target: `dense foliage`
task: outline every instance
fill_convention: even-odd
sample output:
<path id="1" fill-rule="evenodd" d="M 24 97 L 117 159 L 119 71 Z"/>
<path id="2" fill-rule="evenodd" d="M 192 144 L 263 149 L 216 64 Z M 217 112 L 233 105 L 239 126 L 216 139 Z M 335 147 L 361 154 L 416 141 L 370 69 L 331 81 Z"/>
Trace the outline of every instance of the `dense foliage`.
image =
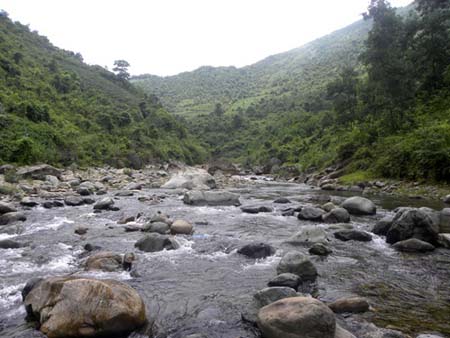
<path id="1" fill-rule="evenodd" d="M 442 181 L 450 181 L 450 1 L 440 0 L 416 0 L 415 5 L 395 11 L 386 0 L 372 0 L 363 20 L 296 50 L 271 57 L 257 64 L 241 69 L 233 69 L 232 74 L 243 72 L 253 82 L 251 87 L 247 83 L 240 93 L 244 96 L 231 96 L 224 101 L 217 88 L 225 89 L 223 72 L 211 88 L 203 88 L 201 84 L 212 80 L 206 75 L 200 80 L 199 72 L 179 74 L 184 84 L 195 83 L 188 91 L 179 92 L 179 77 L 155 78 L 150 83 L 145 76 L 134 81 L 148 90 L 154 89 L 175 113 L 183 115 L 191 129 L 202 141 L 215 157 L 227 158 L 250 164 L 265 164 L 275 157 L 286 165 L 294 165 L 303 169 L 319 168 L 336 163 L 344 164 L 348 173 L 357 172 L 369 177 L 374 176 Z M 194 105 L 185 110 L 179 100 L 209 100 L 208 114 Z M 226 109 L 224 114 L 215 114 L 217 102 Z M 197 116 L 191 119 L 194 110 Z"/>
<path id="2" fill-rule="evenodd" d="M 200 162 L 204 160 L 205 153 L 183 126 L 164 110 L 156 97 L 145 94 L 127 82 L 126 61 L 120 60 L 116 62 L 116 75 L 98 66 L 89 66 L 83 63 L 81 55 L 56 48 L 44 37 L 30 31 L 28 27 L 11 21 L 5 12 L 0 12 L 0 162 L 9 162 L 21 164 L 44 162 L 60 165 L 75 163 L 89 165 L 106 163 L 117 166 L 131 166 L 138 167 L 147 162 L 157 160 L 178 159 L 188 162 Z"/>

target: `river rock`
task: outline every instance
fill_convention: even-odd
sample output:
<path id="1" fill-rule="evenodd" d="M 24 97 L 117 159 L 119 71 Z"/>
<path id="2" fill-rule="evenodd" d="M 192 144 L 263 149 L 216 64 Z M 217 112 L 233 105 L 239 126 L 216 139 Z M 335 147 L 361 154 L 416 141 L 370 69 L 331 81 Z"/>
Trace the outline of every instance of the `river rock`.
<path id="1" fill-rule="evenodd" d="M 285 298 L 298 296 L 296 291 L 289 287 L 280 287 L 271 287 L 265 288 L 261 290 L 254 294 L 254 297 L 260 307 L 263 307 L 274 302 Z"/>
<path id="2" fill-rule="evenodd" d="M 346 223 L 350 222 L 350 215 L 346 209 L 342 208 L 334 208 L 329 212 L 323 215 L 322 216 L 322 220 L 326 223 Z"/>
<path id="3" fill-rule="evenodd" d="M 275 253 L 275 249 L 271 246 L 267 244 L 263 243 L 252 243 L 244 246 L 237 251 L 238 253 L 248 257 L 250 258 L 257 259 L 264 258 L 272 255 Z"/>
<path id="4" fill-rule="evenodd" d="M 317 277 L 318 273 L 316 268 L 313 264 L 308 257 L 299 252 L 291 251 L 284 255 L 279 263 L 277 267 L 277 274 L 288 273 L 292 273 L 298 275 L 302 281 L 315 281 Z"/>
<path id="5" fill-rule="evenodd" d="M 147 235 L 139 240 L 135 243 L 135 247 L 136 247 L 142 251 L 149 252 L 155 252 L 165 250 L 173 250 L 179 248 L 179 244 L 175 240 L 170 237 L 166 235 L 162 235 L 157 233 L 152 233 Z"/>
<path id="6" fill-rule="evenodd" d="M 363 197 L 358 196 L 354 196 L 347 199 L 341 204 L 341 207 L 347 210 L 350 214 L 359 215 L 372 215 L 376 214 L 376 207 L 374 203 L 368 199 Z"/>
<path id="7" fill-rule="evenodd" d="M 38 205 L 39 203 L 32 199 L 28 197 L 24 197 L 20 202 L 21 205 L 28 207 L 34 207 Z"/>
<path id="8" fill-rule="evenodd" d="M 8 212 L 10 213 L 6 213 L 0 216 L 0 225 L 6 225 L 15 222 L 22 221 L 26 221 L 27 218 L 23 212 Z"/>
<path id="9" fill-rule="evenodd" d="M 304 244 L 323 243 L 327 243 L 329 240 L 326 231 L 322 228 L 315 226 L 305 226 L 301 227 L 300 231 L 295 234 L 289 238 L 288 243 L 295 244 Z"/>
<path id="10" fill-rule="evenodd" d="M 450 194 L 448 195 L 447 195 L 443 198 L 443 202 L 447 204 L 450 204 Z"/>
<path id="11" fill-rule="evenodd" d="M 169 216 L 159 211 L 157 213 L 153 215 L 150 219 L 150 222 L 154 223 L 155 222 L 162 222 L 170 225 L 171 223 L 172 225 L 172 221 L 171 221 Z"/>
<path id="12" fill-rule="evenodd" d="M 38 165 L 22 167 L 17 170 L 16 175 L 23 179 L 32 178 L 30 179 L 41 180 L 45 180 L 47 175 L 53 175 L 51 176 L 61 177 L 61 173 L 63 173 L 58 169 L 56 168 L 46 164 L 41 164 L 43 165 Z"/>
<path id="13" fill-rule="evenodd" d="M 5 240 L 0 240 L 0 249 L 15 249 L 24 247 L 28 246 L 26 244 L 17 242 L 9 239 L 3 239 Z"/>
<path id="14" fill-rule="evenodd" d="M 278 275 L 269 281 L 268 284 L 269 287 L 288 287 L 297 290 L 297 289 L 301 282 L 301 278 L 295 274 L 289 273 L 283 273 Z"/>
<path id="15" fill-rule="evenodd" d="M 83 198 L 76 196 L 69 196 L 64 199 L 64 203 L 68 206 L 79 206 L 85 204 L 85 202 Z"/>
<path id="16" fill-rule="evenodd" d="M 128 216 L 124 216 L 116 223 L 121 224 L 128 224 L 126 223 L 134 222 L 136 218 L 135 216 L 129 215 Z"/>
<path id="17" fill-rule="evenodd" d="M 416 238 L 430 243 L 434 243 L 438 240 L 439 227 L 433 222 L 432 218 L 423 211 L 418 209 L 403 209 L 398 211 L 394 218 L 393 223 L 386 235 L 386 242 L 391 244 L 411 238 Z"/>
<path id="18" fill-rule="evenodd" d="M 245 206 L 241 207 L 242 212 L 246 213 L 255 214 L 259 213 L 272 212 L 273 210 L 273 208 L 265 206 Z"/>
<path id="19" fill-rule="evenodd" d="M 302 208 L 297 217 L 301 220 L 320 221 L 322 220 L 322 214 L 323 216 L 326 212 L 322 209 L 308 206 Z"/>
<path id="20" fill-rule="evenodd" d="M 208 173 L 212 175 L 213 175 L 218 171 L 219 171 L 225 174 L 232 175 L 236 175 L 240 172 L 237 166 L 230 162 L 225 161 L 221 160 L 217 160 L 219 161 L 215 161 L 208 164 Z"/>
<path id="21" fill-rule="evenodd" d="M 334 338 L 358 338 L 353 335 L 353 334 L 348 331 L 344 329 L 338 324 L 336 324 L 336 329 Z M 382 337 L 385 338 L 391 338 L 389 337 Z"/>
<path id="22" fill-rule="evenodd" d="M 6 165 L 1 165 L 0 168 L 0 175 L 6 174 L 6 173 L 10 172 L 15 171 L 15 167 L 14 166 L 9 164 L 4 164 Z"/>
<path id="23" fill-rule="evenodd" d="M 88 228 L 83 226 L 79 226 L 75 228 L 74 233 L 78 235 L 83 235 L 87 233 L 88 232 Z"/>
<path id="24" fill-rule="evenodd" d="M 177 173 L 170 178 L 169 181 L 162 185 L 161 188 L 166 189 L 178 189 L 201 190 L 216 189 L 216 183 L 214 177 L 209 174 L 206 170 L 193 168 L 189 168 L 184 171 Z"/>
<path id="25" fill-rule="evenodd" d="M 60 184 L 60 180 L 56 176 L 52 175 L 46 175 L 45 177 L 45 181 L 49 183 L 53 186 L 56 187 Z"/>
<path id="26" fill-rule="evenodd" d="M 334 236 L 338 239 L 342 241 L 346 241 L 353 240 L 357 241 L 368 242 L 372 240 L 372 236 L 366 232 L 357 230 L 350 229 L 348 230 L 342 230 L 334 232 Z"/>
<path id="27" fill-rule="evenodd" d="M 440 213 L 440 221 L 439 232 L 442 233 L 450 233 L 450 208 L 444 208 Z"/>
<path id="28" fill-rule="evenodd" d="M 130 254 L 123 255 L 106 251 L 102 251 L 104 252 L 99 252 L 92 255 L 88 258 L 85 264 L 85 269 L 89 271 L 90 270 L 100 270 L 108 272 L 120 271 L 125 269 L 124 263 L 128 263 L 130 267 L 134 259 L 134 254 L 128 253 Z M 125 262 L 125 257 L 126 255 L 127 261 Z"/>
<path id="29" fill-rule="evenodd" d="M 51 277 L 37 283 L 25 297 L 24 303 L 28 313 L 40 322 L 40 330 L 50 338 L 85 337 L 92 337 L 125 335 L 145 324 L 146 320 L 145 306 L 142 299 L 136 291 L 124 283 L 113 280 L 99 280 L 88 278 L 66 276 L 68 277 Z"/>
<path id="30" fill-rule="evenodd" d="M 17 212 L 17 210 L 13 205 L 9 203 L 3 202 L 0 201 L 0 215 L 11 212 Z"/>
<path id="31" fill-rule="evenodd" d="M 385 236 L 389 230 L 393 223 L 393 217 L 391 216 L 385 216 L 376 223 L 372 230 L 373 233 L 378 235 Z"/>
<path id="32" fill-rule="evenodd" d="M 310 255 L 326 256 L 332 253 L 332 250 L 322 243 L 315 243 L 309 250 Z"/>
<path id="33" fill-rule="evenodd" d="M 333 203 L 332 202 L 328 202 L 323 205 L 322 206 L 321 208 L 327 212 L 329 212 L 338 207 Z"/>
<path id="34" fill-rule="evenodd" d="M 432 251 L 436 248 L 431 244 L 420 240 L 415 238 L 411 238 L 409 239 L 397 242 L 393 245 L 393 248 L 399 251 L 406 252 L 425 252 Z"/>
<path id="35" fill-rule="evenodd" d="M 336 329 L 335 317 L 332 311 L 324 304 L 318 300 L 310 297 L 292 297 L 279 300 L 264 307 L 258 312 L 258 326 L 265 338 L 334 338 Z"/>
<path id="36" fill-rule="evenodd" d="M 97 202 L 94 206 L 94 209 L 97 210 L 109 210 L 113 207 L 114 203 L 115 203 L 113 199 L 109 197 L 106 197 Z"/>
<path id="37" fill-rule="evenodd" d="M 190 205 L 197 205 L 195 206 L 204 205 L 214 206 L 223 205 L 229 205 L 240 206 L 239 195 L 226 191 L 190 191 L 186 192 L 183 198 L 184 203 Z"/>
<path id="38" fill-rule="evenodd" d="M 46 201 L 41 205 L 45 208 L 48 209 L 56 207 L 62 207 L 64 206 L 64 202 L 58 200 L 55 200 L 51 201 Z"/>
<path id="39" fill-rule="evenodd" d="M 193 233 L 193 225 L 190 223 L 184 220 L 180 220 L 175 220 L 170 227 L 170 230 L 171 234 L 182 234 L 189 235 Z"/>
<path id="40" fill-rule="evenodd" d="M 450 233 L 441 233 L 440 235 L 439 233 L 438 241 L 439 245 L 445 248 L 450 249 Z"/>
<path id="41" fill-rule="evenodd" d="M 287 198 L 283 197 L 278 197 L 280 198 L 275 199 L 273 203 L 281 204 L 285 204 L 290 203 L 292 202 Z"/>
<path id="42" fill-rule="evenodd" d="M 328 304 L 331 310 L 336 313 L 361 313 L 365 312 L 369 310 L 370 306 L 366 299 L 359 297 L 351 297 L 349 298 L 342 298 L 337 300 L 332 303 Z"/>
<path id="43" fill-rule="evenodd" d="M 146 224 L 145 224 L 142 229 L 142 231 L 153 233 L 165 234 L 169 234 L 170 232 L 170 228 L 169 224 L 161 222 L 151 222 Z"/>

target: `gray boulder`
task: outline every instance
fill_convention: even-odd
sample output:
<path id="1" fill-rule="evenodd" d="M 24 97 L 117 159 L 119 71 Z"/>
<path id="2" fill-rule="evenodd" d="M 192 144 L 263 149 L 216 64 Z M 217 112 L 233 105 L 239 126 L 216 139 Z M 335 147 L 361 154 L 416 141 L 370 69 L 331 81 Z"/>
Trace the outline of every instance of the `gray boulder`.
<path id="1" fill-rule="evenodd" d="M 285 298 L 298 296 L 295 290 L 289 287 L 280 287 L 271 287 L 265 288 L 261 290 L 254 294 L 254 297 L 260 307 L 263 307 L 274 302 Z"/>
<path id="2" fill-rule="evenodd" d="M 444 208 L 440 213 L 439 232 L 442 233 L 450 233 L 450 208 Z"/>
<path id="3" fill-rule="evenodd" d="M 166 235 L 162 235 L 157 233 L 152 233 L 147 235 L 139 240 L 135 243 L 135 247 L 136 247 L 142 251 L 149 252 L 155 252 L 164 250 L 174 250 L 179 248 L 179 244 L 172 238 Z"/>
<path id="4" fill-rule="evenodd" d="M 240 209 L 245 213 L 255 214 L 259 213 L 272 212 L 273 210 L 273 208 L 265 206 L 244 206 Z"/>
<path id="5" fill-rule="evenodd" d="M 385 236 L 389 230 L 393 223 L 393 216 L 385 216 L 376 223 L 372 230 L 373 233 L 378 235 Z"/>
<path id="6" fill-rule="evenodd" d="M 326 214 L 325 213 L 323 209 L 312 207 L 307 206 L 302 208 L 297 217 L 301 220 L 320 221 L 322 221 L 322 215 Z"/>
<path id="7" fill-rule="evenodd" d="M 94 209 L 97 210 L 109 210 L 113 207 L 114 203 L 115 203 L 113 199 L 109 197 L 106 197 L 97 202 L 94 206 Z"/>
<path id="8" fill-rule="evenodd" d="M 342 208 L 334 208 L 329 212 L 323 215 L 322 216 L 322 220 L 326 223 L 346 223 L 350 222 L 350 215 L 346 209 Z"/>
<path id="9" fill-rule="evenodd" d="M 368 199 L 363 197 L 358 196 L 354 196 L 347 199 L 341 204 L 341 207 L 347 210 L 350 214 L 359 215 L 372 215 L 376 214 L 376 207 L 374 203 Z"/>
<path id="10" fill-rule="evenodd" d="M 6 225 L 15 222 L 22 221 L 26 221 L 27 218 L 23 212 L 8 212 L 10 213 L 6 213 L 0 216 L 0 225 Z"/>
<path id="11" fill-rule="evenodd" d="M 291 202 L 288 198 L 282 197 L 275 199 L 273 203 L 282 204 L 284 204 L 291 203 Z"/>
<path id="12" fill-rule="evenodd" d="M 189 222 L 179 219 L 181 220 L 175 220 L 170 227 L 170 230 L 171 234 L 182 234 L 189 235 L 193 233 L 194 229 L 193 230 L 193 225 Z"/>
<path id="13" fill-rule="evenodd" d="M 240 206 L 239 195 L 226 191 L 190 191 L 185 193 L 183 200 L 185 204 L 198 206 L 205 205 L 214 206 L 225 205 L 229 205 Z"/>
<path id="14" fill-rule="evenodd" d="M 170 227 L 167 223 L 159 222 L 150 222 L 143 226 L 142 231 L 153 233 L 165 234 L 169 234 L 170 232 Z"/>
<path id="15" fill-rule="evenodd" d="M 338 239 L 342 241 L 346 241 L 353 240 L 357 241 L 368 242 L 372 240 L 372 236 L 364 231 L 354 230 L 350 229 L 352 230 L 341 230 L 334 232 L 334 236 Z"/>
<path id="16" fill-rule="evenodd" d="M 443 202 L 447 204 L 450 204 L 450 194 L 448 195 L 447 195 L 443 198 Z"/>
<path id="17" fill-rule="evenodd" d="M 29 197 L 24 197 L 20 202 L 21 205 L 28 207 L 34 207 L 38 205 L 39 203 Z"/>
<path id="18" fill-rule="evenodd" d="M 283 273 L 278 275 L 269 281 L 268 284 L 269 287 L 288 287 L 297 290 L 297 289 L 301 282 L 301 278 L 295 274 L 289 273 Z"/>
<path id="19" fill-rule="evenodd" d="M 279 300 L 264 307 L 259 311 L 257 324 L 262 333 L 264 338 L 335 338 L 336 328 L 336 323 L 334 313 L 324 304 L 318 300 L 308 297 L 291 297 Z"/>
<path id="20" fill-rule="evenodd" d="M 5 240 L 0 240 L 0 249 L 15 249 L 25 247 L 28 245 L 23 243 L 18 242 L 8 239 L 3 239 Z"/>
<path id="21" fill-rule="evenodd" d="M 9 203 L 3 202 L 0 201 L 0 215 L 11 212 L 16 212 L 17 210 L 13 205 Z"/>
<path id="22" fill-rule="evenodd" d="M 125 255 L 120 254 L 106 251 L 102 251 L 93 254 L 88 258 L 85 264 L 85 270 L 100 270 L 108 272 L 119 271 L 124 270 L 127 264 L 131 266 L 131 264 L 134 259 L 134 254 L 129 253 Z"/>
<path id="23" fill-rule="evenodd" d="M 424 211 L 417 209 L 403 209 L 398 211 L 394 218 L 393 223 L 386 235 L 386 242 L 391 244 L 411 238 L 416 238 L 430 243 L 434 243 L 438 240 L 439 227 L 435 224 L 430 216 Z"/>
<path id="24" fill-rule="evenodd" d="M 186 189 L 193 190 L 191 189 L 201 190 L 216 189 L 216 183 L 214 177 L 209 174 L 206 170 L 193 168 L 189 168 L 185 170 L 177 173 L 170 178 L 168 182 L 161 186 L 161 188 L 166 189 Z"/>
<path id="25" fill-rule="evenodd" d="M 332 250 L 322 243 L 315 243 L 309 250 L 310 255 L 326 256 L 332 253 Z"/>
<path id="26" fill-rule="evenodd" d="M 54 177 L 60 178 L 62 173 L 61 170 L 46 164 L 42 164 L 40 165 L 28 166 L 19 168 L 15 174 L 21 178 L 26 179 L 30 178 L 38 180 L 45 180 L 47 175 L 56 176 Z"/>
<path id="27" fill-rule="evenodd" d="M 317 277 L 318 273 L 316 268 L 313 264 L 308 257 L 299 252 L 291 251 L 284 255 L 279 263 L 277 267 L 277 274 L 288 273 L 292 273 L 298 275 L 302 281 L 315 281 Z"/>
<path id="28" fill-rule="evenodd" d="M 436 248 L 431 244 L 420 240 L 415 238 L 411 238 L 409 239 L 397 242 L 393 245 L 393 248 L 399 251 L 406 252 L 425 252 L 432 251 Z"/>
<path id="29" fill-rule="evenodd" d="M 328 304 L 331 310 L 335 313 L 361 313 L 365 312 L 369 310 L 370 306 L 366 299 L 359 297 L 350 297 L 348 298 L 342 298 L 337 300 L 332 303 Z"/>
<path id="30" fill-rule="evenodd" d="M 301 227 L 300 231 L 295 234 L 289 238 L 288 243 L 295 244 L 300 244 L 323 243 L 327 243 L 329 240 L 326 231 L 322 228 L 315 226 L 305 226 Z"/>

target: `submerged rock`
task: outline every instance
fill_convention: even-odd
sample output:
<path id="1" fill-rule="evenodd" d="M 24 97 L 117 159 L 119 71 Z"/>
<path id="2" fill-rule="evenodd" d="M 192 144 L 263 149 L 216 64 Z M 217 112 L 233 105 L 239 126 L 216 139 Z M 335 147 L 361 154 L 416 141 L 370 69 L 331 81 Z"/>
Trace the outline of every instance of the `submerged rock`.
<path id="1" fill-rule="evenodd" d="M 281 204 L 285 204 L 290 203 L 292 202 L 287 198 L 283 197 L 278 197 L 280 198 L 275 199 L 273 203 Z"/>
<path id="2" fill-rule="evenodd" d="M 296 291 L 289 287 L 282 287 L 276 286 L 278 287 L 271 287 L 265 288 L 255 293 L 254 297 L 258 304 L 262 307 L 284 298 L 293 297 L 298 296 Z"/>
<path id="3" fill-rule="evenodd" d="M 27 246 L 26 244 L 18 242 L 8 239 L 3 239 L 5 240 L 0 240 L 0 249 L 15 249 Z"/>
<path id="4" fill-rule="evenodd" d="M 50 338 L 85 337 L 114 336 L 127 334 L 145 324 L 146 320 L 146 315 L 144 302 L 136 291 L 126 284 L 113 280 L 100 280 L 88 278 L 65 276 L 67 277 L 53 277 L 35 282 L 26 294 L 24 301 L 28 314 L 37 319 L 40 324 L 40 330 Z"/>
<path id="5" fill-rule="evenodd" d="M 244 206 L 240 209 L 245 213 L 255 214 L 260 213 L 273 212 L 273 208 L 265 206 Z"/>
<path id="6" fill-rule="evenodd" d="M 328 255 L 332 253 L 332 250 L 325 245 L 321 243 L 316 243 L 309 249 L 309 253 L 312 255 L 324 256 Z"/>
<path id="7" fill-rule="evenodd" d="M 338 239 L 344 241 L 354 240 L 357 241 L 367 242 L 372 240 L 372 236 L 369 234 L 363 231 L 355 230 L 342 230 L 334 232 L 334 236 Z"/>
<path id="8" fill-rule="evenodd" d="M 341 205 L 341 207 L 347 210 L 350 214 L 359 215 L 372 215 L 376 214 L 376 207 L 374 203 L 368 199 L 363 197 L 355 196 L 345 200 Z"/>
<path id="9" fill-rule="evenodd" d="M 3 202 L 0 201 L 0 215 L 7 213 L 13 212 L 17 212 L 17 210 L 12 204 Z"/>
<path id="10" fill-rule="evenodd" d="M 313 298 L 305 297 L 292 297 L 282 299 L 266 306 L 261 309 L 258 314 L 258 326 L 265 338 L 335 338 L 336 324 L 334 313 L 323 303 Z"/>
<path id="11" fill-rule="evenodd" d="M 22 221 L 26 221 L 27 218 L 23 212 L 9 212 L 0 216 L 0 225 L 6 225 L 15 222 Z"/>
<path id="12" fill-rule="evenodd" d="M 198 206 L 201 205 L 219 206 L 220 205 L 229 205 L 240 206 L 239 195 L 226 191 L 190 191 L 184 194 L 183 200 L 185 204 L 194 205 Z"/>
<path id="13" fill-rule="evenodd" d="M 288 239 L 287 243 L 296 244 L 301 244 L 322 243 L 327 243 L 329 240 L 326 231 L 322 228 L 315 226 L 305 226 L 300 228 L 301 230 Z"/>
<path id="14" fill-rule="evenodd" d="M 159 222 L 150 222 L 143 226 L 142 231 L 153 233 L 165 234 L 169 234 L 170 232 L 170 227 L 167 223 Z"/>
<path id="15" fill-rule="evenodd" d="M 287 273 L 291 273 L 295 274 L 300 277 L 302 281 L 315 281 L 317 277 L 318 273 L 316 268 L 313 264 L 308 257 L 299 252 L 291 251 L 284 255 L 279 263 L 277 267 L 277 274 Z"/>
<path id="16" fill-rule="evenodd" d="M 173 250 L 179 248 L 179 244 L 175 240 L 169 236 L 156 233 L 152 233 L 147 235 L 139 240 L 135 243 L 135 247 L 143 251 L 148 252 L 155 252 L 164 250 Z"/>
<path id="17" fill-rule="evenodd" d="M 251 258 L 258 259 L 267 257 L 272 255 L 275 253 L 275 249 L 271 246 L 267 244 L 263 243 L 252 243 L 244 246 L 237 251 L 238 253 L 248 257 Z"/>
<path id="18" fill-rule="evenodd" d="M 400 251 L 405 252 L 425 252 L 432 251 L 436 248 L 431 244 L 420 240 L 415 238 L 411 238 L 406 240 L 397 242 L 393 245 L 393 248 Z"/>
<path id="19" fill-rule="evenodd" d="M 337 300 L 332 303 L 328 304 L 331 310 L 336 313 L 360 313 L 365 312 L 369 310 L 370 306 L 366 299 L 359 297 L 351 297 L 349 298 L 342 298 Z"/>

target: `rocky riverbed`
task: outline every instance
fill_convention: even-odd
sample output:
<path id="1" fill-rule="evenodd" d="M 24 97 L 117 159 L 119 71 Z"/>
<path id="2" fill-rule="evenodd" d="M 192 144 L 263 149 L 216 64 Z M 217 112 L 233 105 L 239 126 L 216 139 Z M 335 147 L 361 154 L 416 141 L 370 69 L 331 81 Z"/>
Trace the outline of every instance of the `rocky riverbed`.
<path id="1" fill-rule="evenodd" d="M 270 309 L 265 308 L 258 321 L 259 307 L 282 297 L 297 297 L 285 304 L 287 308 L 311 303 L 308 297 L 313 297 L 330 306 L 336 314 L 326 313 L 333 323 L 327 324 L 329 330 L 334 330 L 334 320 L 347 336 L 366 338 L 416 337 L 422 334 L 433 334 L 437 337 L 450 337 L 450 251 L 441 233 L 446 224 L 445 204 L 439 200 L 414 200 L 392 196 L 366 195 L 371 200 L 355 207 L 356 192 L 324 191 L 305 184 L 277 182 L 268 177 L 234 176 L 217 173 L 212 177 L 202 170 L 175 167 L 154 167 L 139 171 L 110 169 L 60 170 L 43 166 L 35 169 L 3 170 L 0 175 L 1 197 L 0 214 L 0 337 L 41 337 L 34 321 L 27 321 L 21 292 L 29 279 L 71 275 L 69 282 L 78 283 L 78 279 L 114 280 L 132 287 L 142 298 L 148 323 L 133 333 L 131 337 L 214 338 L 261 337 L 261 330 L 271 326 L 264 319 Z M 303 269 L 298 271 L 285 261 L 287 253 L 299 255 Z M 406 251 L 397 245 L 408 236 L 423 239 L 417 243 L 406 242 Z M 290 287 L 283 290 L 260 291 L 270 286 L 280 285 L 280 279 Z M 394 246 L 385 242 L 397 234 Z M 265 243 L 249 249 L 244 246 L 253 243 Z M 398 207 L 431 208 L 427 209 L 402 209 L 394 211 Z M 276 274 L 293 272 L 294 277 Z M 200 188 L 209 193 L 195 192 Z"/>

